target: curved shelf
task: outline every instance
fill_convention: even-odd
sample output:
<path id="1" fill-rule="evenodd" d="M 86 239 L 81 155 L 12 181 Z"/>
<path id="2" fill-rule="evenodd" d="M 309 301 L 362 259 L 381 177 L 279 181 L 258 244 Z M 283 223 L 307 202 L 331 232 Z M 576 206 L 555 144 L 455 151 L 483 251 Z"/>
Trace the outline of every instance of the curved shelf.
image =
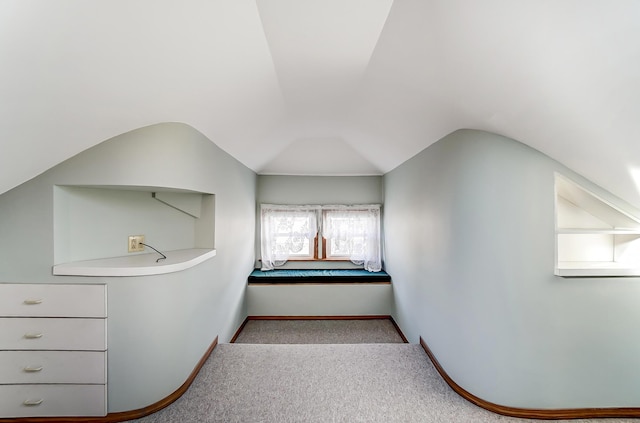
<path id="1" fill-rule="evenodd" d="M 623 235 L 640 235 L 640 229 L 636 228 L 632 229 L 608 228 L 557 228 L 557 234 L 568 234 L 585 235 L 600 234 Z"/>
<path id="2" fill-rule="evenodd" d="M 625 263 L 609 262 L 559 262 L 554 275 L 565 277 L 623 277 L 640 276 L 640 268 Z"/>
<path id="3" fill-rule="evenodd" d="M 186 249 L 163 252 L 168 258 L 157 263 L 158 254 L 140 254 L 128 256 L 82 261 L 59 264 L 53 266 L 53 275 L 82 276 L 110 276 L 117 277 L 155 275 L 181 271 L 195 266 L 215 256 L 216 249 Z"/>

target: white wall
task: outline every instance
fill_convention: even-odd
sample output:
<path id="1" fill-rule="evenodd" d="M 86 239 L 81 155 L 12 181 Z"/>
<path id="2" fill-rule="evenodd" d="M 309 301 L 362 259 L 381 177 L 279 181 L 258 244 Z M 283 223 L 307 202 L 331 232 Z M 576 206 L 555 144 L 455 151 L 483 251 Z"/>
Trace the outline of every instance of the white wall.
<path id="1" fill-rule="evenodd" d="M 613 203 L 620 202 L 546 156 L 515 141 L 480 131 L 460 130 L 440 140 L 385 176 L 386 266 L 394 281 L 395 304 L 394 317 L 411 343 L 423 337 L 449 375 L 465 389 L 485 400 L 507 406 L 534 408 L 614 407 L 637 406 L 640 387 L 640 339 L 634 336 L 640 316 L 640 278 L 562 278 L 554 276 L 554 170 L 566 174 Z"/>
<path id="2" fill-rule="evenodd" d="M 246 316 L 245 294 L 246 279 L 254 264 L 256 175 L 191 127 L 182 124 L 166 123 L 142 128 L 108 140 L 70 159 L 28 182 L 0 196 L 0 282 L 25 283 L 66 283 L 105 282 L 108 287 L 108 407 L 110 413 L 144 407 L 167 396 L 182 384 L 217 335 L 221 342 L 227 342 Z M 51 268 L 54 263 L 54 185 L 79 185 L 132 186 L 160 186 L 215 194 L 215 237 L 216 257 L 183 272 L 154 276 L 115 278 L 99 278 L 52 276 Z M 96 248 L 87 240 L 86 249 Z M 102 225 L 99 218 L 93 224 Z"/>

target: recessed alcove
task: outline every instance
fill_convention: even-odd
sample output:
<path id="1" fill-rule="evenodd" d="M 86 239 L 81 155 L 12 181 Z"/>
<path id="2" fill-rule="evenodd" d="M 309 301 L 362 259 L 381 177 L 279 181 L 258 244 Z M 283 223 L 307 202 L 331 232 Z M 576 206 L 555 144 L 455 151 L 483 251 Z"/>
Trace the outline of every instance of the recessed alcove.
<path id="1" fill-rule="evenodd" d="M 66 186 L 54 186 L 54 262 L 53 273 L 58 275 L 111 276 L 133 276 L 174 272 L 196 265 L 215 255 L 214 240 L 215 195 L 208 193 L 158 187 L 124 186 Z M 168 258 L 155 262 L 161 256 L 150 248 L 141 253 L 128 253 L 128 239 L 129 235 L 145 235 L 145 243 L 164 253 Z"/>
<path id="2" fill-rule="evenodd" d="M 562 175 L 556 175 L 555 183 L 556 199 L 556 265 L 555 274 L 561 276 L 640 276 L 640 220 L 634 216 Z"/>

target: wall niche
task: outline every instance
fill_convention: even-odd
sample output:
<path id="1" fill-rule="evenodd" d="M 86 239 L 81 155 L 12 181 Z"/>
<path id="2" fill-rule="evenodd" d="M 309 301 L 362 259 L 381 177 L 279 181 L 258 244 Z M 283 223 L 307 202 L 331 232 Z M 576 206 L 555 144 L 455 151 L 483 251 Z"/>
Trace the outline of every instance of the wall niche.
<path id="1" fill-rule="evenodd" d="M 623 210 L 619 207 L 605 200 L 562 175 L 557 174 L 555 179 L 556 201 L 556 275 L 568 277 L 593 276 L 640 276 L 640 219 Z"/>
<path id="2" fill-rule="evenodd" d="M 108 276 L 136 276 L 174 272 L 193 266 L 215 255 L 215 194 L 157 187 L 123 186 L 65 186 L 54 186 L 54 260 L 53 273 L 57 275 Z M 166 259 L 149 247 L 145 247 L 144 252 L 128 253 L 128 237 L 132 235 L 144 235 L 145 243 L 166 255 Z"/>

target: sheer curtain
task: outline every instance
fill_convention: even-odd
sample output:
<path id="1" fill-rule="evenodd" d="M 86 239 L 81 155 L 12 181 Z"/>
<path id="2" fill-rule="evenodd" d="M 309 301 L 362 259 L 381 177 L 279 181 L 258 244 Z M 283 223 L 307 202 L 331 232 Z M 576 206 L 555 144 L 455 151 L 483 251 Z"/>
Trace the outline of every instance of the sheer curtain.
<path id="1" fill-rule="evenodd" d="M 361 265 L 368 271 L 377 272 L 382 269 L 381 251 L 380 216 L 380 205 L 361 205 L 359 206 L 325 206 L 322 233 L 327 240 L 332 243 L 332 247 L 347 255 L 354 264 Z"/>
<path id="2" fill-rule="evenodd" d="M 290 206 L 261 204 L 261 252 L 262 270 L 271 270 L 275 267 L 283 265 L 291 255 L 299 253 L 304 254 L 303 248 L 310 248 L 313 253 L 313 241 L 318 231 L 317 224 L 317 217 L 318 207 L 312 206 Z"/>

